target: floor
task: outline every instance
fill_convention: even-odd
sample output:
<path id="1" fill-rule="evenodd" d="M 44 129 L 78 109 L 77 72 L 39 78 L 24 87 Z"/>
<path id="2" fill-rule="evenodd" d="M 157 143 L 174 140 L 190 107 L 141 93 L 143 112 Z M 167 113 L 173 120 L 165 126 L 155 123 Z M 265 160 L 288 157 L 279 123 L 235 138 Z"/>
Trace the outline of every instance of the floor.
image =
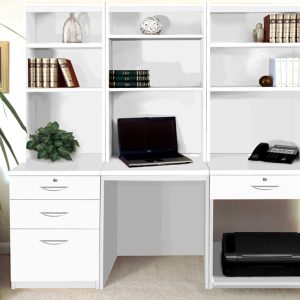
<path id="1" fill-rule="evenodd" d="M 198 257 L 119 257 L 110 276 L 106 288 L 102 291 L 91 289 L 23 289 L 11 290 L 9 283 L 9 255 L 0 255 L 0 300 L 95 300 L 178 300 L 225 299 L 240 300 L 253 299 L 257 300 L 262 299 L 266 300 L 299 299 L 300 295 L 300 289 L 271 289 L 273 290 L 259 289 L 254 290 L 248 289 L 224 289 L 204 290 L 203 259 Z"/>

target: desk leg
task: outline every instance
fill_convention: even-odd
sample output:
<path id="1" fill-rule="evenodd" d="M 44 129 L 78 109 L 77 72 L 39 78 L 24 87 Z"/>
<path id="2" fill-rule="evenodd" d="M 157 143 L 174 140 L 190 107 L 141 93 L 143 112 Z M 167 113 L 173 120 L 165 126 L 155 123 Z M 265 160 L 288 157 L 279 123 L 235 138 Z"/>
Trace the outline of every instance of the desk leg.
<path id="1" fill-rule="evenodd" d="M 101 197 L 100 220 L 100 288 L 103 289 L 106 282 L 112 269 L 114 264 L 117 257 L 117 182 L 105 180 L 105 177 L 101 177 Z"/>

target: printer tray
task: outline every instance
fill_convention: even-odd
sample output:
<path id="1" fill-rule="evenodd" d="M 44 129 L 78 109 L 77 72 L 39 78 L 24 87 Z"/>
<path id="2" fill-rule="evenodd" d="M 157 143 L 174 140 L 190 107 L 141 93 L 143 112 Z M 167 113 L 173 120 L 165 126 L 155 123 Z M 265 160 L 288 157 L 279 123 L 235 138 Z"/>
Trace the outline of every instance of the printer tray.
<path id="1" fill-rule="evenodd" d="M 238 232 L 234 233 L 223 233 L 221 261 L 223 272 L 225 276 L 300 276 L 300 234 L 291 232 L 287 233 L 277 232 Z"/>

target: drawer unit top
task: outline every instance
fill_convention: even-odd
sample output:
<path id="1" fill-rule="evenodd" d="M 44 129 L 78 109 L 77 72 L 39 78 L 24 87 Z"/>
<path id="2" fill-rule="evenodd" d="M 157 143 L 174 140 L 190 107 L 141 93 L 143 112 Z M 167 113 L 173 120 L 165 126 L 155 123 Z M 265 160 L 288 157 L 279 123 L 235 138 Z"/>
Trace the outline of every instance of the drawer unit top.
<path id="1" fill-rule="evenodd" d="M 100 199 L 100 176 L 10 176 L 10 199 Z"/>

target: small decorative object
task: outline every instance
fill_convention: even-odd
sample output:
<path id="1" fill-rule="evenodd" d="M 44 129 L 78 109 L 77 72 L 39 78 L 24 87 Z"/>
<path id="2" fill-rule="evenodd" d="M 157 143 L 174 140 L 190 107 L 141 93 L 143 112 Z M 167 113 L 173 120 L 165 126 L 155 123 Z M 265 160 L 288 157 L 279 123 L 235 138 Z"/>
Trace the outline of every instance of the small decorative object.
<path id="1" fill-rule="evenodd" d="M 255 42 L 263 42 L 264 40 L 264 30 L 262 26 L 262 23 L 258 23 L 257 22 L 256 27 L 253 31 L 253 38 Z"/>
<path id="2" fill-rule="evenodd" d="M 70 13 L 70 17 L 68 18 L 64 24 L 63 31 L 63 42 L 66 43 L 81 43 L 83 40 L 83 36 L 81 27 L 79 23 L 76 18 L 75 19 L 74 13 Z"/>
<path id="3" fill-rule="evenodd" d="M 143 34 L 153 35 L 158 34 L 160 34 L 162 30 L 162 24 L 158 18 L 154 17 L 146 17 L 140 24 L 140 28 Z"/>
<path id="4" fill-rule="evenodd" d="M 35 134 L 30 135 L 30 139 L 27 143 L 26 147 L 27 149 L 37 151 L 37 159 L 50 159 L 54 162 L 61 158 L 68 160 L 72 160 L 70 153 L 74 152 L 79 145 L 78 141 L 74 137 L 72 132 L 67 132 L 64 130 L 59 129 L 59 124 L 56 122 L 49 122 L 46 127 L 42 127 L 36 130 Z"/>
<path id="5" fill-rule="evenodd" d="M 273 80 L 272 76 L 264 75 L 266 76 L 262 76 L 259 80 L 259 84 L 263 87 L 269 87 L 273 86 Z"/>

